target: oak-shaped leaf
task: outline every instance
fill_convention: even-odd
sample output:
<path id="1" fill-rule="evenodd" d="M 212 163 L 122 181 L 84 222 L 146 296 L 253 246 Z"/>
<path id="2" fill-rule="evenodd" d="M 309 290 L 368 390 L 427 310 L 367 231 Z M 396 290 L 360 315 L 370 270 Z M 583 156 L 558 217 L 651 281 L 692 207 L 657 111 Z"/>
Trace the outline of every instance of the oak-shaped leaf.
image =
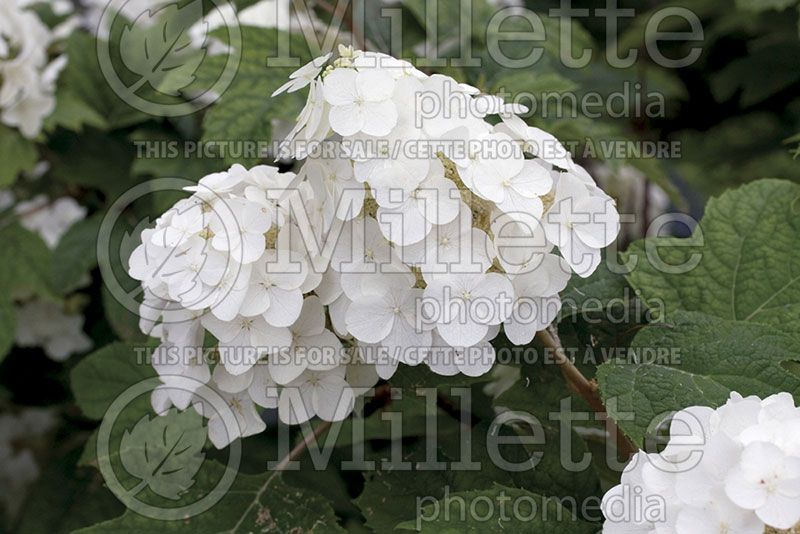
<path id="1" fill-rule="evenodd" d="M 800 338 L 772 326 L 740 321 L 732 321 L 697 312 L 677 311 L 665 321 L 639 330 L 625 358 L 611 359 L 598 367 L 597 377 L 603 399 L 610 414 L 629 437 L 640 444 L 673 413 L 691 406 L 709 406 L 715 408 L 723 405 L 734 391 L 744 396 L 755 395 L 762 398 L 781 392 L 789 392 L 800 400 L 800 377 L 790 371 L 788 365 L 800 359 Z"/>
<path id="2" fill-rule="evenodd" d="M 643 301 L 653 310 L 663 310 L 667 316 L 678 310 L 701 312 L 729 320 L 769 325 L 795 335 L 800 329 L 800 185 L 786 180 L 762 179 L 725 193 L 709 201 L 699 225 L 690 238 L 654 237 L 634 242 L 623 255 L 625 262 L 635 266 L 628 276 L 628 281 Z"/>

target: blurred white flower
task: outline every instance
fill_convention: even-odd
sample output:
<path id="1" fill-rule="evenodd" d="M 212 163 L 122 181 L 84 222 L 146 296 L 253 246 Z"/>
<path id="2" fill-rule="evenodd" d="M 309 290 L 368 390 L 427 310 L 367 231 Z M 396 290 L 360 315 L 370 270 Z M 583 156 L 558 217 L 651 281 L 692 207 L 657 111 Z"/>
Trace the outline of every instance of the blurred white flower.
<path id="1" fill-rule="evenodd" d="M 87 210 L 71 197 L 63 197 L 51 202 L 43 195 L 39 195 L 28 201 L 19 202 L 14 209 L 20 218 L 20 224 L 25 228 L 40 235 L 45 242 L 51 249 L 56 247 L 61 238 L 75 222 L 86 218 Z"/>
<path id="2" fill-rule="evenodd" d="M 82 314 L 68 314 L 57 304 L 42 300 L 33 300 L 16 307 L 16 324 L 15 339 L 18 346 L 25 347 L 42 347 L 48 357 L 56 361 L 63 361 L 73 354 L 86 352 L 93 347 L 91 339 L 83 332 L 84 318 Z"/>
<path id="3" fill-rule="evenodd" d="M 0 415 L 0 484 L 3 488 L 0 499 L 6 520 L 10 523 L 17 517 L 26 498 L 29 486 L 39 478 L 40 468 L 34 453 L 34 449 L 41 446 L 48 433 L 54 430 L 56 423 L 55 415 L 48 410 L 35 408 L 26 408 L 18 414 L 7 413 Z"/>

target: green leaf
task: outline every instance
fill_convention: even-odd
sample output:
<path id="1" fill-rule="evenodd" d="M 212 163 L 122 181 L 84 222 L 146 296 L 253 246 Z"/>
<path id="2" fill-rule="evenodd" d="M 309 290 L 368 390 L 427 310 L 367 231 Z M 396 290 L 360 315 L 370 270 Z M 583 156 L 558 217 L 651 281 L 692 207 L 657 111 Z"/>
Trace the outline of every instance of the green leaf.
<path id="1" fill-rule="evenodd" d="M 472 24 L 472 30 L 471 34 L 476 40 L 485 37 L 486 33 L 485 23 L 499 8 L 490 5 L 484 0 L 478 0 L 469 3 L 471 13 L 464 9 L 464 3 L 458 2 L 441 2 L 429 3 L 424 0 L 403 0 L 402 4 L 414 17 L 423 28 L 427 29 L 432 23 L 431 15 L 435 12 L 437 29 L 435 27 L 437 39 L 436 48 L 439 58 L 448 57 L 455 52 L 454 48 L 458 47 L 461 24 Z M 513 20 L 508 23 L 513 24 Z"/>
<path id="2" fill-rule="evenodd" d="M 466 387 L 488 381 L 490 378 L 487 374 L 480 377 L 470 377 L 460 374 L 448 377 L 434 374 L 427 366 L 407 366 L 400 366 L 390 381 L 391 388 L 400 395 L 368 415 L 363 420 L 359 419 L 349 418 L 342 422 L 336 441 L 336 447 L 349 446 L 353 443 L 354 427 L 363 426 L 363 441 L 382 440 L 389 440 L 399 435 L 390 420 L 395 417 L 402 417 L 402 437 L 421 437 L 426 435 L 428 421 L 429 401 L 419 389 L 438 388 L 441 395 L 446 395 L 452 387 Z M 442 437 L 455 436 L 461 431 L 459 421 L 452 417 L 438 405 L 434 411 L 437 419 L 437 434 Z"/>
<path id="3" fill-rule="evenodd" d="M 390 458 L 389 452 L 384 449 L 386 442 L 393 442 L 393 447 L 402 447 L 401 454 L 403 461 L 412 463 L 427 460 L 427 451 L 420 440 L 427 438 L 431 416 L 436 418 L 436 438 L 439 444 L 446 442 L 458 444 L 461 440 L 460 433 L 469 436 L 470 428 L 461 425 L 459 420 L 443 409 L 437 399 L 423 396 L 433 389 L 443 398 L 449 393 L 449 386 L 468 386 L 472 379 L 460 376 L 440 377 L 437 386 L 436 375 L 422 366 L 402 366 L 392 378 L 391 383 L 394 397 L 381 408 L 367 415 L 363 423 L 352 417 L 342 424 L 336 445 L 350 445 L 353 441 L 353 426 L 360 423 L 364 425 L 364 437 L 367 460 L 375 460 L 377 469 L 364 471 L 365 483 L 364 490 L 354 501 L 366 519 L 367 526 L 378 532 L 390 532 L 400 520 L 414 517 L 416 497 L 433 493 L 436 498 L 440 498 L 443 487 L 455 485 L 455 472 L 451 470 L 396 470 L 381 463 Z M 435 449 L 437 460 L 448 461 L 453 457 L 441 450 Z M 397 429 L 393 421 L 402 420 L 402 429 Z M 428 391 L 417 391 L 423 387 Z"/>
<path id="4" fill-rule="evenodd" d="M 643 50 L 648 43 L 652 44 L 654 40 L 653 34 L 647 30 L 655 14 L 665 9 L 672 8 L 687 8 L 687 3 L 682 0 L 673 0 L 659 4 L 647 10 L 637 11 L 637 15 L 620 33 L 618 41 L 619 53 L 623 55 L 629 50 L 634 48 Z M 702 20 L 719 16 L 719 12 L 729 12 L 731 9 L 729 0 L 708 0 L 701 2 L 693 2 L 691 6 L 692 12 Z M 665 17 L 658 26 L 659 31 L 670 32 L 680 32 L 686 30 L 685 18 L 677 17 Z M 645 62 L 637 61 L 637 68 Z"/>
<path id="5" fill-rule="evenodd" d="M 85 416 L 91 419 L 100 420 L 105 417 L 110 406 L 128 388 L 141 381 L 155 376 L 155 372 L 144 351 L 138 352 L 134 348 L 145 348 L 142 344 L 135 345 L 116 342 L 106 346 L 88 355 L 73 368 L 70 375 L 70 385 L 77 404 Z M 124 431 L 130 429 L 143 418 L 153 414 L 149 395 L 141 395 L 130 402 L 114 415 L 115 419 L 111 433 L 109 449 L 107 454 L 111 461 L 118 462 L 121 452 L 130 448 L 136 444 L 129 440 L 127 448 L 120 443 Z M 97 430 L 90 437 L 85 446 L 79 464 L 85 466 L 97 466 Z M 171 413 L 164 420 L 164 424 L 170 424 L 183 428 L 185 420 L 175 420 L 178 416 Z"/>
<path id="6" fill-rule="evenodd" d="M 512 71 L 509 72 L 503 71 L 503 75 L 493 83 L 493 92 L 507 92 L 513 95 L 524 94 L 530 94 L 540 97 L 545 94 L 566 93 L 574 92 L 578 89 L 577 85 L 573 81 L 566 78 L 555 72 L 547 72 L 540 76 L 533 78 L 529 72 Z M 537 113 L 543 113 L 542 109 Z"/>
<path id="7" fill-rule="evenodd" d="M 76 223 L 64 234 L 53 252 L 52 275 L 54 289 L 61 295 L 66 295 L 78 287 L 82 281 L 97 264 L 96 242 L 101 220 L 100 216 L 82 220 Z"/>
<path id="8" fill-rule="evenodd" d="M 800 332 L 800 185 L 785 181 L 764 179 L 728 192 L 708 203 L 705 215 L 692 237 L 685 239 L 662 237 L 635 242 L 624 255 L 628 261 L 638 262 L 627 278 L 651 309 L 664 309 L 668 315 L 677 310 L 700 311 L 727 319 L 766 324 L 791 332 Z"/>
<path id="9" fill-rule="evenodd" d="M 86 417 L 98 420 L 102 419 L 111 403 L 130 386 L 142 380 L 155 376 L 155 372 L 147 359 L 138 360 L 138 356 L 134 346 L 121 343 L 113 343 L 88 355 L 73 368 L 70 374 L 70 380 L 72 391 L 78 405 Z"/>
<path id="10" fill-rule="evenodd" d="M 597 494 L 599 487 L 597 468 L 592 465 L 574 470 L 565 469 L 561 458 L 566 454 L 564 444 L 569 443 L 571 453 L 570 460 L 579 463 L 588 451 L 586 442 L 576 433 L 577 427 L 602 427 L 603 423 L 592 418 L 593 411 L 583 398 L 571 391 L 557 366 L 550 364 L 545 357 L 539 357 L 535 363 L 526 363 L 521 366 L 521 377 L 514 385 L 493 400 L 494 411 L 499 413 L 510 410 L 519 413 L 529 414 L 537 419 L 542 428 L 546 444 L 528 448 L 542 453 L 542 457 L 534 470 L 510 476 L 513 482 L 505 484 L 524 488 L 544 495 L 562 497 L 570 496 L 582 500 Z M 559 416 L 569 402 L 569 411 L 588 414 L 587 420 L 574 420 L 571 428 L 561 428 Z M 584 365 L 577 357 L 575 363 L 588 378 L 594 375 L 593 365 Z M 536 339 L 528 348 L 535 348 L 537 355 L 545 355 L 544 348 Z M 568 430 L 568 436 L 563 432 Z"/>
<path id="11" fill-rule="evenodd" d="M 0 300 L 0 363 L 11 349 L 15 340 L 15 330 L 16 320 L 14 307 L 10 300 Z"/>
<path id="12" fill-rule="evenodd" d="M 303 490 L 284 484 L 277 472 L 258 475 L 238 475 L 233 485 L 211 509 L 196 516 L 177 521 L 165 521 L 149 519 L 130 510 L 120 517 L 79 531 L 84 534 L 160 532 L 170 534 L 182 533 L 215 532 L 245 533 L 252 532 L 315 532 L 322 533 L 343 532 L 328 502 L 312 491 Z M 215 462 L 207 462 L 198 474 L 194 484 L 181 498 L 177 505 L 193 503 L 211 492 L 224 471 L 224 467 Z"/>
<path id="13" fill-rule="evenodd" d="M 518 434 L 511 422 L 490 426 L 488 422 L 481 422 L 458 439 L 448 439 L 437 433 L 438 450 L 436 460 L 449 463 L 455 459 L 466 459 L 461 450 L 462 444 L 470 442 L 469 460 L 481 464 L 478 470 L 458 470 L 451 464 L 445 469 L 426 470 L 419 467 L 420 463 L 429 460 L 426 453 L 427 442 L 421 441 L 403 447 L 403 461 L 411 463 L 411 469 L 404 470 L 377 462 L 377 470 L 365 472 L 365 489 L 355 501 L 367 520 L 367 526 L 379 532 L 390 531 L 400 521 L 413 519 L 420 500 L 427 496 L 433 499 L 442 499 L 446 490 L 451 492 L 491 488 L 496 482 L 556 497 L 574 497 L 578 502 L 597 495 L 599 488 L 597 477 L 592 465 L 579 472 L 569 472 L 561 464 L 562 445 L 559 430 L 540 418 L 537 426 L 538 436 L 545 442 L 527 445 L 510 441 Z M 511 472 L 498 465 L 486 446 L 490 433 L 504 436 L 505 444 L 498 447 L 503 460 L 524 467 L 521 471 Z M 587 450 L 584 444 L 574 433 L 570 438 L 571 449 L 578 461 Z M 387 459 L 391 456 L 387 450 L 375 455 L 377 459 Z"/>
<path id="14" fill-rule="evenodd" d="M 76 31 L 71 34 L 67 42 L 66 51 L 69 61 L 59 80 L 59 85 L 66 88 L 72 96 L 67 98 L 82 101 L 81 107 L 73 102 L 72 107 L 77 111 L 69 111 L 68 117 L 80 112 L 80 124 L 97 125 L 97 116 L 102 117 L 104 129 L 125 127 L 148 119 L 149 116 L 130 106 L 113 91 L 103 74 L 98 59 L 96 38 L 86 33 Z M 111 39 L 111 58 L 118 46 L 114 44 L 116 37 Z M 82 107 L 89 107 L 94 113 L 85 112 Z M 74 123 L 75 119 L 71 118 L 66 122 Z"/>
<path id="15" fill-rule="evenodd" d="M 603 261 L 594 273 L 587 278 L 572 276 L 565 290 L 561 293 L 562 309 L 559 314 L 558 321 L 585 313 L 602 311 L 611 304 L 617 301 L 621 302 L 629 296 L 630 288 L 624 276 L 614 273 L 609 269 L 607 261 Z"/>
<path id="16" fill-rule="evenodd" d="M 23 228 L 15 222 L 0 228 L 0 243 L 4 243 L 3 253 L 0 257 L 0 292 L 6 296 L 28 297 L 32 294 L 48 297 L 53 297 L 51 273 L 51 251 L 39 236 Z"/>
<path id="17" fill-rule="evenodd" d="M 129 341 L 139 341 L 146 340 L 147 336 L 140 331 L 139 324 L 139 316 L 128 309 L 119 302 L 105 286 L 101 290 L 101 297 L 105 317 L 112 329 L 122 340 Z"/>
<path id="18" fill-rule="evenodd" d="M 106 275 L 116 281 L 118 285 L 111 283 L 104 283 L 101 289 L 101 297 L 105 317 L 114 332 L 123 340 L 141 342 L 149 338 L 141 332 L 139 325 L 139 308 L 136 299 L 141 293 L 141 283 L 131 278 L 127 272 L 128 262 L 131 253 L 141 243 L 141 231 L 151 224 L 151 219 L 144 213 L 137 213 L 133 219 L 121 218 L 111 231 L 108 248 L 109 271 Z M 148 214 L 151 204 L 147 202 Z M 147 198 L 141 200 L 148 201 L 153 199 Z M 133 207 L 138 208 L 138 204 Z"/>
<path id="19" fill-rule="evenodd" d="M 477 424 L 472 433 L 473 460 L 481 463 L 481 470 L 473 472 L 455 471 L 454 482 L 456 490 L 488 488 L 497 483 L 522 488 L 552 497 L 574 498 L 580 502 L 598 495 L 599 483 L 596 471 L 591 464 L 570 471 L 564 467 L 565 444 L 569 443 L 571 454 L 570 460 L 579 463 L 587 452 L 586 444 L 573 430 L 563 436 L 557 420 L 552 421 L 544 414 L 537 416 L 531 401 L 521 406 L 508 407 L 516 412 L 513 419 L 501 425 L 492 426 L 487 422 Z M 490 435 L 502 435 L 509 439 L 524 435 L 530 437 L 535 427 L 538 443 L 529 444 L 514 443 L 499 447 L 500 454 L 504 460 L 521 466 L 535 460 L 535 465 L 518 472 L 508 471 L 495 462 L 486 444 Z M 454 458 L 460 457 L 460 450 L 449 447 L 461 447 L 458 442 L 446 442 L 441 446 Z M 526 418 L 534 416 L 536 420 Z M 526 419 L 521 419 L 522 414 Z"/>
<path id="20" fill-rule="evenodd" d="M 53 113 L 46 118 L 44 124 L 45 131 L 53 131 L 56 127 L 60 127 L 77 132 L 81 132 L 85 126 L 102 129 L 106 127 L 106 119 L 87 102 L 66 88 L 57 90 L 56 99 L 56 107 Z"/>
<path id="21" fill-rule="evenodd" d="M 378 470 L 365 472 L 365 489 L 355 501 L 367 521 L 367 526 L 379 532 L 391 531 L 400 520 L 414 518 L 418 498 L 428 495 L 435 499 L 442 499 L 445 486 L 452 491 L 487 489 L 498 483 L 558 497 L 574 497 L 579 500 L 597 495 L 599 488 L 597 474 L 591 465 L 577 472 L 567 471 L 561 464 L 562 441 L 558 422 L 551 422 L 548 417 L 551 408 L 558 409 L 558 399 L 569 394 L 559 375 L 544 383 L 545 387 L 552 385 L 555 401 L 551 404 L 546 402 L 542 390 L 537 388 L 517 398 L 521 401 L 494 406 L 503 411 L 511 409 L 538 417 L 538 424 L 529 418 L 530 425 L 513 418 L 500 420 L 493 427 L 488 423 L 496 414 L 480 391 L 481 385 L 469 382 L 460 384 L 459 377 L 439 377 L 439 384 L 418 367 L 400 368 L 391 381 L 391 387 L 402 389 L 402 395 L 398 400 L 397 395 L 381 409 L 369 414 L 364 422 L 364 439 L 375 452 L 367 458 L 376 460 Z M 435 452 L 437 461 L 446 462 L 468 458 L 460 448 L 468 443 L 470 461 L 481 463 L 479 470 L 460 470 L 449 464 L 448 469 L 426 470 L 418 467 L 419 463 L 430 461 L 429 452 Z M 453 385 L 472 387 L 471 418 L 486 418 L 464 426 L 460 421 L 461 397 L 449 391 L 447 380 L 453 380 Z M 504 444 L 499 447 L 501 456 L 508 462 L 522 466 L 518 473 L 499 466 L 487 445 L 489 435 L 504 435 Z M 391 446 L 399 448 L 403 461 L 411 463 L 411 470 L 405 470 L 380 462 L 395 456 L 386 449 L 386 443 L 394 439 Z M 583 441 L 574 433 L 567 437 L 576 463 L 588 451 Z M 523 444 L 513 439 L 521 433 L 533 431 L 532 424 L 540 441 L 534 444 Z M 337 445 L 350 444 L 352 428 L 347 421 L 341 428 Z M 435 406 L 429 400 L 417 395 L 418 388 L 434 388 L 437 394 Z M 436 431 L 435 438 L 426 424 L 425 412 L 435 408 Z M 388 422 L 402 416 L 402 442 L 398 439 L 398 429 Z M 485 410 L 480 410 L 482 402 L 487 405 Z"/>
<path id="22" fill-rule="evenodd" d="M 189 142 L 174 134 L 158 130 L 140 129 L 130 135 L 131 140 L 138 146 L 145 146 L 152 145 L 164 147 L 164 157 L 150 157 L 144 149 L 134 161 L 131 169 L 131 173 L 138 176 L 150 176 L 158 178 L 183 178 L 196 181 L 208 174 L 225 170 L 226 166 L 224 162 L 217 158 L 204 157 L 199 151 L 188 151 Z M 169 204 L 158 207 L 162 213 L 181 198 L 185 198 L 185 191 L 162 191 L 171 198 Z"/>
<path id="23" fill-rule="evenodd" d="M 402 398 L 391 402 L 385 407 L 375 411 L 362 420 L 358 418 L 349 418 L 343 421 L 339 430 L 335 445 L 339 447 L 350 447 L 354 442 L 359 444 L 362 440 L 354 441 L 355 437 L 361 435 L 356 433 L 354 426 L 363 425 L 363 441 L 382 440 L 390 440 L 398 436 L 397 430 L 392 428 L 392 417 L 402 417 L 402 437 L 420 437 L 425 436 L 428 422 L 428 411 L 425 398 L 421 396 L 416 396 L 413 390 L 404 391 Z M 438 407 L 435 414 L 437 418 L 437 435 L 446 439 L 452 436 L 457 436 L 460 430 L 459 423 Z M 329 432 L 325 432 L 321 439 L 325 439 Z"/>
<path id="24" fill-rule="evenodd" d="M 267 142 L 272 139 L 272 126 L 269 118 L 285 114 L 287 109 L 301 109 L 298 105 L 302 106 L 292 94 L 289 99 L 294 101 L 284 106 L 269 98 L 267 90 L 263 84 L 259 90 L 255 85 L 251 88 L 244 88 L 240 85 L 235 89 L 230 89 L 226 94 L 225 102 L 211 108 L 206 115 L 203 125 L 204 130 L 202 140 L 207 143 L 226 143 L 230 141 L 241 145 L 229 145 L 236 148 L 226 154 L 224 161 L 229 164 L 240 163 L 248 167 L 257 164 L 261 158 L 253 151 L 247 156 L 243 151 L 244 144 L 248 144 L 254 150 L 256 142 L 262 141 Z"/>
<path id="25" fill-rule="evenodd" d="M 225 160 L 228 164 L 239 163 L 249 166 L 256 164 L 260 158 L 256 151 L 258 142 L 268 142 L 272 140 L 272 120 L 277 119 L 293 120 L 300 112 L 305 103 L 305 91 L 271 97 L 272 92 L 283 84 L 294 69 L 266 65 L 265 58 L 277 55 L 278 38 L 282 38 L 279 30 L 248 27 L 242 28 L 242 59 L 232 84 L 205 116 L 203 124 L 203 141 L 209 143 L 225 143 L 227 148 Z M 220 56 L 213 56 L 204 61 L 197 73 L 197 84 L 209 86 L 208 79 L 215 79 L 224 67 L 227 58 Z M 302 41 L 293 36 L 292 50 L 303 51 Z M 247 143 L 252 152 L 248 154 L 240 143 Z M 309 58 L 301 56 L 301 62 Z"/>
<path id="26" fill-rule="evenodd" d="M 488 21 L 499 11 L 504 8 L 484 0 L 475 0 L 471 2 L 427 2 L 423 0 L 403 0 L 402 4 L 418 22 L 422 29 L 433 35 L 432 31 L 436 31 L 435 53 L 431 53 L 431 59 L 461 57 L 462 43 L 465 39 L 461 34 L 463 25 L 472 25 L 468 37 L 475 45 L 473 54 L 477 55 L 486 50 L 486 43 L 490 40 L 495 40 L 501 52 L 506 58 L 521 59 L 529 56 L 534 48 L 544 48 L 547 53 L 557 58 L 559 54 L 559 19 L 545 15 L 539 15 L 544 29 L 544 34 L 538 33 L 538 37 L 545 39 L 541 42 L 511 38 L 512 32 L 532 33 L 533 29 L 529 21 L 519 17 L 504 17 L 496 33 L 488 33 Z M 586 48 L 595 49 L 596 45 L 591 34 L 575 19 L 571 24 L 572 40 L 575 50 L 581 50 Z M 490 69 L 498 64 L 497 60 L 486 54 L 481 64 L 481 69 Z M 436 28 L 430 29 L 433 24 L 432 16 L 436 16 Z M 464 5 L 469 6 L 470 10 L 465 9 Z"/>
<path id="27" fill-rule="evenodd" d="M 795 177 L 797 173 L 797 163 L 782 145 L 783 140 L 796 129 L 784 124 L 780 116 L 762 111 L 755 111 L 729 116 L 704 131 L 687 129 L 676 132 L 671 137 L 681 145 L 681 160 L 676 162 L 676 171 L 694 188 L 706 195 L 718 195 L 733 187 L 752 182 L 755 177 Z"/>
<path id="28" fill-rule="evenodd" d="M 118 516 L 124 512 L 126 508 L 104 486 L 100 473 L 93 469 L 81 467 L 75 464 L 82 445 L 69 442 L 75 440 L 62 440 L 54 446 L 59 449 L 66 446 L 71 449 L 63 453 L 59 452 L 43 469 L 37 480 L 30 489 L 23 509 L 17 524 L 16 532 L 46 532 L 52 534 L 64 534 Z"/>
<path id="29" fill-rule="evenodd" d="M 800 358 L 800 340 L 770 326 L 726 320 L 699 313 L 676 312 L 667 323 L 646 327 L 636 337 L 632 345 L 633 354 L 625 361 L 609 361 L 598 368 L 598 379 L 602 396 L 610 414 L 621 428 L 636 442 L 642 442 L 651 426 L 660 423 L 672 412 L 694 405 L 717 407 L 724 403 L 733 390 L 743 395 L 765 396 L 786 390 L 800 400 L 800 377 L 784 369 L 783 364 Z"/>
<path id="30" fill-rule="evenodd" d="M 0 187 L 6 187 L 12 185 L 20 173 L 26 171 L 32 171 L 38 161 L 38 154 L 34 143 L 24 137 L 15 130 L 0 124 L 0 161 L 2 161 L 2 165 L 0 165 Z"/>
<path id="31" fill-rule="evenodd" d="M 206 440 L 207 432 L 203 425 L 203 418 L 195 411 L 190 409 L 180 414 L 173 410 L 166 416 L 146 415 L 141 418 L 130 431 L 126 429 L 121 440 L 119 455 L 126 471 L 159 496 L 173 500 L 178 500 L 181 494 L 193 484 L 193 478 L 206 458 L 202 450 Z"/>
<path id="32" fill-rule="evenodd" d="M 449 494 L 447 498 L 426 505 L 421 509 L 417 519 L 400 523 L 397 528 L 431 534 L 484 533 L 504 534 L 508 532 L 534 532 L 544 534 L 590 534 L 597 531 L 596 525 L 574 519 L 571 513 L 557 501 L 522 489 L 496 485 L 489 490 L 468 491 Z"/>
<path id="33" fill-rule="evenodd" d="M 800 73 L 794 68 L 800 60 L 800 44 L 793 42 L 780 42 L 755 49 L 746 56 L 734 60 L 710 78 L 711 88 L 716 99 L 721 102 L 733 97 L 741 89 L 741 103 L 743 107 L 751 106 L 793 86 L 800 80 Z"/>
<path id="34" fill-rule="evenodd" d="M 453 487 L 454 472 L 450 470 L 412 470 L 379 469 L 364 472 L 365 480 L 364 490 L 354 501 L 366 519 L 366 525 L 377 532 L 391 532 L 400 521 L 410 519 L 414 517 L 418 499 L 428 495 L 437 500 L 443 497 L 445 487 Z M 411 461 L 424 458 L 424 448 L 417 444 L 412 447 L 404 448 L 403 461 Z"/>
<path id="35" fill-rule="evenodd" d="M 124 134 L 116 132 L 110 133 L 88 129 L 79 135 L 71 132 L 64 132 L 50 140 L 49 147 L 55 157 L 51 172 L 54 177 L 68 185 L 76 185 L 101 190 L 113 199 L 135 184 L 130 174 L 130 168 L 136 154 L 133 146 Z"/>
<path id="36" fill-rule="evenodd" d="M 736 4 L 737 8 L 760 12 L 758 11 L 775 10 L 782 10 L 787 8 L 796 4 L 798 0 L 736 0 Z"/>

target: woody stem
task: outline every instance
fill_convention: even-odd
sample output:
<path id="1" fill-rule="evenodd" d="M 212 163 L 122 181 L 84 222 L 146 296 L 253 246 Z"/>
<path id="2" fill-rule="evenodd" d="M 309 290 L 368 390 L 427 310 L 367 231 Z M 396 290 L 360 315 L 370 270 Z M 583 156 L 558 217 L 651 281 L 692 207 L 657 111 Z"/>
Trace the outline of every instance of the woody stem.
<path id="1" fill-rule="evenodd" d="M 554 352 L 556 362 L 570 389 L 582 397 L 596 413 L 601 414 L 606 421 L 608 429 L 614 432 L 618 451 L 627 459 L 635 453 L 638 449 L 613 421 L 608 415 L 606 408 L 599 394 L 597 382 L 587 379 L 566 354 L 557 335 L 550 330 L 542 330 L 537 333 L 537 337 L 545 347 Z"/>

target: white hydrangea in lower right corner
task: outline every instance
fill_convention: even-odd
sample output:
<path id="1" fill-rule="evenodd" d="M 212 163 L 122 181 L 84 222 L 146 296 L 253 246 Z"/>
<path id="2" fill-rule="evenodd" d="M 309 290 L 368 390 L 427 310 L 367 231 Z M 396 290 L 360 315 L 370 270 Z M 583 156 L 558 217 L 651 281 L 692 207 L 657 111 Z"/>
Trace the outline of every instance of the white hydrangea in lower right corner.
<path id="1" fill-rule="evenodd" d="M 726 404 L 717 409 L 699 406 L 690 407 L 675 414 L 670 426 L 670 439 L 665 449 L 659 454 L 640 452 L 634 456 L 622 475 L 621 483 L 605 493 L 602 506 L 605 519 L 603 533 L 714 534 L 763 534 L 766 528 L 791 529 L 800 523 L 800 410 L 789 393 L 775 394 L 763 400 L 755 396 L 743 397 L 734 391 Z"/>

